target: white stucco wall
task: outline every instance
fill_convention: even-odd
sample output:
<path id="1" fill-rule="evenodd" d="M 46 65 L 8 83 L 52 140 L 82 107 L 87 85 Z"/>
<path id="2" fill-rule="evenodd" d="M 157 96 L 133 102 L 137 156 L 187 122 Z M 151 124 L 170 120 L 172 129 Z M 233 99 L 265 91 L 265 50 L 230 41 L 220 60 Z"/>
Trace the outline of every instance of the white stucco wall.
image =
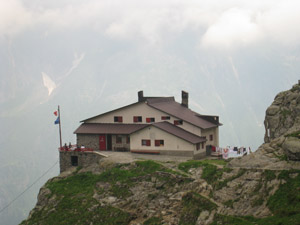
<path id="1" fill-rule="evenodd" d="M 219 128 L 217 127 L 215 128 L 207 129 L 202 131 L 202 135 L 200 136 L 206 136 L 207 141 L 206 141 L 205 145 L 210 145 L 219 146 Z M 213 141 L 210 141 L 210 135 L 213 135 Z"/>
<path id="2" fill-rule="evenodd" d="M 86 123 L 115 123 L 114 121 L 114 117 L 117 116 L 122 116 L 123 120 L 122 124 L 123 123 L 134 123 L 133 121 L 133 117 L 136 116 L 142 116 L 142 122 L 140 123 L 146 123 L 146 118 L 149 117 L 153 117 L 155 118 L 155 122 L 160 122 L 165 120 L 161 120 L 162 115 L 163 116 L 170 116 L 170 120 L 166 120 L 169 122 L 173 124 L 174 124 L 174 120 L 179 120 L 179 118 L 170 115 L 166 113 L 160 111 L 149 106 L 146 103 L 142 102 L 137 104 L 105 114 L 105 115 L 100 116 L 87 120 Z M 202 136 L 200 128 L 184 121 L 183 120 L 183 125 L 178 125 L 178 127 L 180 127 L 186 130 L 199 136 Z"/>
<path id="3" fill-rule="evenodd" d="M 195 151 L 196 147 L 197 146 L 177 137 L 170 134 L 160 129 L 151 126 L 137 132 L 136 132 L 130 136 L 131 140 L 130 146 L 131 150 L 154 150 L 152 151 L 159 150 L 169 150 L 188 151 Z M 142 139 L 147 139 L 151 140 L 151 146 L 142 146 Z M 155 146 L 155 140 L 164 140 L 164 146 L 158 146 L 160 147 Z"/>

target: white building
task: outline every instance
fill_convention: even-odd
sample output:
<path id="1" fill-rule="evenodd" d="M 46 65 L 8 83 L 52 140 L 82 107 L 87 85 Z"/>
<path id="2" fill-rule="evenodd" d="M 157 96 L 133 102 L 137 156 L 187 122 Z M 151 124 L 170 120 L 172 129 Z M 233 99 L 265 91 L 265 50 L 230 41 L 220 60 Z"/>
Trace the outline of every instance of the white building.
<path id="1" fill-rule="evenodd" d="M 77 136 L 77 144 L 86 146 L 95 150 L 102 150 L 129 151 L 139 153 L 152 153 L 182 156 L 191 156 L 195 158 L 200 158 L 205 156 L 206 152 L 205 150 L 207 145 L 219 146 L 219 117 L 215 116 L 201 115 L 193 111 L 188 108 L 188 93 L 182 90 L 182 103 L 177 103 L 173 97 L 145 97 L 142 90 L 138 94 L 138 102 L 110 111 L 82 121 L 83 123 L 74 132 Z"/>

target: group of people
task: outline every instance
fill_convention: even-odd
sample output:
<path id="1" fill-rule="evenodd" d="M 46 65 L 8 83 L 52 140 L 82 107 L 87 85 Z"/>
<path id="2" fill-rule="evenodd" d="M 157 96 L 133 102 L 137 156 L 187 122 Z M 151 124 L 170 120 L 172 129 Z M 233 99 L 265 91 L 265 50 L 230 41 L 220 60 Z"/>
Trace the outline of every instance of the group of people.
<path id="1" fill-rule="evenodd" d="M 62 146 L 63 150 L 68 151 L 78 150 L 81 149 L 85 149 L 85 146 L 81 145 L 80 147 L 77 143 L 77 145 L 72 145 L 70 141 L 68 146 L 66 142 L 63 147 Z"/>

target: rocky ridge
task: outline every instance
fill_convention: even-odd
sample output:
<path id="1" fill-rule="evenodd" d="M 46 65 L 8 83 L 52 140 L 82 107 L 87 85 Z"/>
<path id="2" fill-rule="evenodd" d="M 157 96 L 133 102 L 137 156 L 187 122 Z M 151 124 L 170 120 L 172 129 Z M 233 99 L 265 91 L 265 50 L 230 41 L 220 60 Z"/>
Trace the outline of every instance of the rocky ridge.
<path id="1" fill-rule="evenodd" d="M 271 105 L 267 109 L 264 123 L 265 127 L 265 138 L 264 136 L 265 143 L 261 145 L 256 152 L 245 157 L 233 160 L 230 162 L 230 166 L 235 167 L 253 168 L 276 169 L 300 169 L 300 91 L 300 80 L 299 83 L 294 85 L 290 90 L 284 91 L 278 94 Z"/>

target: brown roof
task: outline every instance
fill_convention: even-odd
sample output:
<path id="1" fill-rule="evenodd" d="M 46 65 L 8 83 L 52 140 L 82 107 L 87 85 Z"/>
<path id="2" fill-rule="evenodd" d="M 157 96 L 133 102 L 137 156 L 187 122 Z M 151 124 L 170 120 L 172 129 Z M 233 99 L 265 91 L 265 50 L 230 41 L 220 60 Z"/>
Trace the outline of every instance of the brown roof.
<path id="1" fill-rule="evenodd" d="M 82 123 L 74 132 L 74 134 L 130 134 L 147 126 L 149 126 L 149 124 L 120 124 L 102 123 Z"/>
<path id="2" fill-rule="evenodd" d="M 182 139 L 193 144 L 201 143 L 206 141 L 206 139 L 205 137 L 201 137 L 187 131 L 181 128 L 166 121 L 162 122 L 160 122 L 151 124 L 151 125 L 164 131 Z"/>
<path id="3" fill-rule="evenodd" d="M 203 118 L 197 113 L 185 107 L 173 100 L 165 101 L 154 101 L 148 100 L 147 104 L 152 107 L 159 110 L 176 117 L 182 120 L 204 129 L 212 128 L 220 125 L 222 125 L 217 122 L 212 122 L 207 120 Z"/>

